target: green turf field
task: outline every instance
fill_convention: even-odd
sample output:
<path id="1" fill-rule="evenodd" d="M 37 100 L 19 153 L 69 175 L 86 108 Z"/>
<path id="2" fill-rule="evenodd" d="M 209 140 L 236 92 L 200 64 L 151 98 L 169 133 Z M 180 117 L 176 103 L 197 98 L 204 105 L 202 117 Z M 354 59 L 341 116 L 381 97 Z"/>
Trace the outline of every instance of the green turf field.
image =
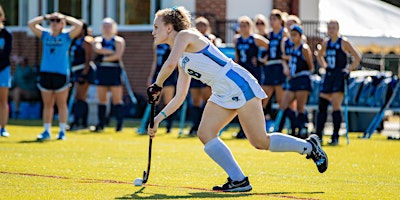
<path id="1" fill-rule="evenodd" d="M 235 198 L 242 199 L 398 199 L 400 195 L 400 141 L 386 140 L 385 136 L 376 134 L 369 140 L 356 139 L 357 134 L 351 134 L 351 144 L 347 146 L 343 137 L 340 145 L 336 147 L 324 146 L 329 158 L 329 168 L 323 175 L 318 172 L 313 162 L 295 153 L 274 153 L 256 150 L 245 140 L 231 138 L 236 129 L 230 129 L 221 136 L 232 150 L 243 170 L 249 177 L 253 188 L 252 192 L 231 194 L 210 191 L 213 185 L 225 183 L 227 176 L 203 151 L 203 146 L 197 138 L 177 138 L 178 129 L 174 129 L 171 134 L 164 134 L 165 129 L 160 129 L 160 132 L 153 142 L 152 168 L 148 184 L 137 188 L 133 184 L 134 178 L 141 177 L 147 165 L 148 137 L 135 134 L 133 124 L 129 124 L 121 133 L 115 133 L 113 128 L 107 128 L 101 135 L 84 131 L 68 133 L 66 141 L 53 140 L 41 143 L 35 141 L 36 135 L 43 131 L 38 121 L 11 121 L 8 127 L 11 138 L 0 138 L 0 199 L 231 199 Z M 53 126 L 53 139 L 57 136 L 58 128 Z"/>

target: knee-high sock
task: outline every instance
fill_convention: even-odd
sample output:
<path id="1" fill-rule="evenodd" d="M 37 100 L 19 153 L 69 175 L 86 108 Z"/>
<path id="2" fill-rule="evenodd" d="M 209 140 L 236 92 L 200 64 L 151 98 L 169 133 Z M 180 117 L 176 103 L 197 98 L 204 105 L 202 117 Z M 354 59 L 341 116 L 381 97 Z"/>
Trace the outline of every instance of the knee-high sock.
<path id="1" fill-rule="evenodd" d="M 298 113 L 297 120 L 298 118 L 298 126 L 300 129 L 306 126 L 307 121 L 308 123 L 307 115 L 304 113 Z"/>
<path id="2" fill-rule="evenodd" d="M 82 125 L 83 123 L 85 111 L 86 102 L 81 100 L 77 100 L 75 104 L 74 117 L 74 123 L 77 125 L 79 125 L 82 119 Z"/>
<path id="3" fill-rule="evenodd" d="M 207 154 L 221 167 L 224 169 L 224 170 L 232 180 L 237 181 L 243 180 L 245 176 L 240 167 L 233 156 L 230 150 L 221 139 L 217 137 L 205 143 L 204 149 Z"/>
<path id="4" fill-rule="evenodd" d="M 273 134 L 269 134 L 270 138 L 270 145 L 269 150 L 272 152 L 297 152 L 301 154 L 308 154 L 311 152 L 312 148 L 311 144 L 308 142 L 302 139 L 297 138 L 292 136 L 279 133 L 271 133 Z"/>
<path id="5" fill-rule="evenodd" d="M 82 120 L 82 124 L 83 126 L 87 126 L 88 113 L 89 107 L 88 103 L 85 101 L 83 101 L 83 107 Z"/>
<path id="6" fill-rule="evenodd" d="M 291 123 L 291 128 L 294 135 L 293 129 L 294 131 L 296 128 L 296 113 L 292 110 L 290 108 L 286 108 L 288 109 L 285 109 L 281 122 L 280 121 L 278 132 L 280 132 L 282 130 L 286 120 L 286 116 L 287 117 L 289 118 Z"/>
<path id="7" fill-rule="evenodd" d="M 193 125 L 192 129 L 196 131 L 197 131 L 200 123 L 203 110 L 201 107 L 193 106 L 191 109 L 192 114 L 193 118 Z"/>
<path id="8" fill-rule="evenodd" d="M 340 110 L 332 112 L 333 129 L 333 133 L 332 137 L 339 137 L 339 136 L 338 132 L 339 134 L 340 127 L 342 120 L 341 112 Z"/>
<path id="9" fill-rule="evenodd" d="M 116 118 L 117 124 L 118 125 L 122 125 L 123 121 L 123 115 L 122 104 L 115 104 L 113 105 L 114 109 L 114 113 Z"/>
<path id="10" fill-rule="evenodd" d="M 102 104 L 99 104 L 98 107 L 98 125 L 103 126 L 104 126 L 105 121 L 106 105 Z"/>
<path id="11" fill-rule="evenodd" d="M 316 133 L 322 140 L 322 135 L 323 131 L 327 118 L 327 110 L 329 103 L 329 102 L 327 99 L 319 97 L 319 111 L 317 115 L 316 129 Z"/>

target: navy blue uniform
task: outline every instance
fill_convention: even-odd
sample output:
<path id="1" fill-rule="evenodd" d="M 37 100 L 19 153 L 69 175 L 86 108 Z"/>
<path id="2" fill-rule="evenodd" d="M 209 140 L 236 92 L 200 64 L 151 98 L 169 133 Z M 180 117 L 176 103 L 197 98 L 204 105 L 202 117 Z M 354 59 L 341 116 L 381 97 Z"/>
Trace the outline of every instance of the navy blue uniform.
<path id="1" fill-rule="evenodd" d="M 71 69 L 72 73 L 72 78 L 74 82 L 78 82 L 78 78 L 82 76 L 83 69 L 85 68 L 86 57 L 85 50 L 83 46 L 84 41 L 86 37 L 82 37 L 74 40 L 73 41 L 70 48 Z M 87 75 L 87 78 L 90 83 L 93 83 L 93 69 L 90 67 L 89 71 Z"/>
<path id="2" fill-rule="evenodd" d="M 289 90 L 294 92 L 297 91 L 306 90 L 311 92 L 312 90 L 309 67 L 307 63 L 302 52 L 303 47 L 303 43 L 297 48 L 293 47 L 290 52 L 291 57 L 289 62 L 290 72 L 292 78 L 289 81 Z"/>
<path id="3" fill-rule="evenodd" d="M 156 49 L 157 57 L 157 63 L 155 72 L 152 79 L 152 82 L 156 82 L 155 81 L 164 63 L 167 59 L 171 51 L 170 46 L 167 44 L 159 44 L 161 45 L 157 45 Z M 163 86 L 167 86 L 176 85 L 177 79 L 178 73 L 177 75 L 177 70 L 174 70 L 174 71 L 165 81 Z"/>
<path id="4" fill-rule="evenodd" d="M 283 27 L 279 32 L 280 33 L 275 34 L 274 32 L 270 32 L 270 39 L 269 37 L 270 42 L 267 57 L 268 62 L 266 66 L 264 68 L 264 76 L 265 78 L 263 82 L 263 85 L 269 85 L 273 86 L 276 85 L 280 85 L 284 83 L 286 79 L 286 77 L 283 72 L 282 57 L 281 44 L 283 37 L 283 29 L 284 31 Z"/>
<path id="5" fill-rule="evenodd" d="M 122 84 L 121 81 L 121 73 L 122 71 L 119 62 L 119 60 L 115 61 L 109 62 L 102 62 L 97 65 L 95 84 L 102 86 L 118 86 Z M 115 39 L 114 36 L 111 40 L 107 40 L 103 38 L 102 42 L 102 46 L 103 48 L 115 51 Z M 103 57 L 104 57 L 104 55 L 98 55 L 96 56 Z"/>
<path id="6" fill-rule="evenodd" d="M 4 28 L 0 30 L 0 87 L 11 87 L 11 77 L 10 60 L 9 56 L 10 57 L 12 46 L 12 36 L 10 32 L 9 32 Z"/>
<path id="7" fill-rule="evenodd" d="M 322 84 L 321 85 L 320 91 L 323 93 L 344 92 L 344 72 L 342 71 L 347 65 L 347 55 L 342 49 L 342 38 L 340 37 L 335 41 L 337 42 L 332 42 L 330 38 L 326 45 L 325 59 L 327 63 L 328 67 L 327 67 L 325 76 Z"/>
<path id="8" fill-rule="evenodd" d="M 261 79 L 261 69 L 259 66 L 255 66 L 258 60 L 258 55 L 259 49 L 257 45 L 255 44 L 255 40 L 253 36 L 250 36 L 246 39 L 241 36 L 237 39 L 236 44 L 236 52 L 239 57 L 238 60 L 238 64 L 243 67 L 251 73 L 260 83 Z"/>

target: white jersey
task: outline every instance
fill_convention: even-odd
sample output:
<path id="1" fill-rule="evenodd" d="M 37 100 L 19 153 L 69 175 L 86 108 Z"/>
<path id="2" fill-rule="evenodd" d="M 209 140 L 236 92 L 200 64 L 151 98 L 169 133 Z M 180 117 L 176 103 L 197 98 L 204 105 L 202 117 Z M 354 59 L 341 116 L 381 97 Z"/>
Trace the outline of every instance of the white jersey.
<path id="1" fill-rule="evenodd" d="M 236 109 L 246 104 L 244 103 L 254 97 L 257 97 L 262 99 L 267 97 L 265 93 L 254 77 L 249 72 L 226 56 L 215 46 L 210 44 L 202 50 L 194 53 L 184 52 L 179 62 L 179 66 L 183 68 L 185 72 L 194 78 L 208 85 L 212 88 L 212 95 L 209 100 L 225 108 L 232 109 Z"/>

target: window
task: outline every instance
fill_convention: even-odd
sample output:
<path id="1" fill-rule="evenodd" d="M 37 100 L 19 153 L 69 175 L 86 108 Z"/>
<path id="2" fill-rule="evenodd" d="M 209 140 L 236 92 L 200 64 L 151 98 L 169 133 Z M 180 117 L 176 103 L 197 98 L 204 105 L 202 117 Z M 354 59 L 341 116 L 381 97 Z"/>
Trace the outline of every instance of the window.
<path id="1" fill-rule="evenodd" d="M 45 4 L 43 6 L 46 14 L 48 13 L 59 12 L 73 17 L 79 19 L 83 19 L 90 24 L 91 22 L 91 9 L 92 1 L 95 1 L 93 0 L 45 0 Z"/>
<path id="2" fill-rule="evenodd" d="M 147 25 L 152 23 L 156 9 L 159 9 L 160 5 L 160 0 L 117 0 L 119 1 L 112 0 L 108 0 L 107 5 L 107 11 L 108 17 L 112 17 L 112 18 L 116 19 L 117 23 L 121 25 Z"/>
<path id="3" fill-rule="evenodd" d="M 8 25 L 17 26 L 18 24 L 18 17 L 19 11 L 18 6 L 19 8 L 19 3 L 18 1 L 0 0 L 0 6 L 1 4 L 4 11 L 6 19 L 5 24 Z"/>

